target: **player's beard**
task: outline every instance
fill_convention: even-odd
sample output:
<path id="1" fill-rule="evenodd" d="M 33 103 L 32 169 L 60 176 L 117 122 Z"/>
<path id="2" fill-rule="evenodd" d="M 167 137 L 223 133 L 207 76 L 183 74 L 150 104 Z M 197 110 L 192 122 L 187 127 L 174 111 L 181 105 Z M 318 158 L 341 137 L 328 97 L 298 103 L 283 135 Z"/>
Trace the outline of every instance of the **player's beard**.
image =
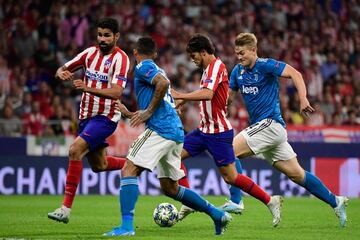
<path id="1" fill-rule="evenodd" d="M 103 43 L 99 43 L 99 47 L 102 53 L 106 54 L 109 53 L 112 48 L 113 48 L 114 44 L 115 43 L 108 43 L 110 44 Z"/>

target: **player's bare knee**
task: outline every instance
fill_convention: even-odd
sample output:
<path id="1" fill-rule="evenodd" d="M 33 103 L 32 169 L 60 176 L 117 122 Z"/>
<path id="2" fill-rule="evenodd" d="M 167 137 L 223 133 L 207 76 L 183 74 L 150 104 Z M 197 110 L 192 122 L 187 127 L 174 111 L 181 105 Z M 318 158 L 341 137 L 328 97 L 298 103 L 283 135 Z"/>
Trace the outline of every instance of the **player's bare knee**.
<path id="1" fill-rule="evenodd" d="M 132 161 L 127 160 L 124 166 L 121 171 L 122 178 L 123 177 L 136 176 L 140 175 L 141 171 L 141 169 L 140 169 L 131 162 Z"/>
<path id="2" fill-rule="evenodd" d="M 163 192 L 166 196 L 173 198 L 177 195 L 178 191 L 178 184 L 177 182 L 167 178 L 161 178 L 160 181 L 160 185 Z"/>
<path id="3" fill-rule="evenodd" d="M 79 160 L 81 159 L 81 154 L 79 153 L 79 149 L 76 144 L 71 144 L 69 150 L 68 154 L 70 159 Z"/>
<path id="4" fill-rule="evenodd" d="M 304 178 L 302 174 L 295 173 L 295 174 L 288 175 L 289 179 L 293 181 L 294 182 L 299 184 L 303 182 L 303 178 Z"/>
<path id="5" fill-rule="evenodd" d="M 162 189 L 163 193 L 167 196 L 173 198 L 176 196 L 178 191 L 176 187 L 168 185 L 167 187 L 163 188 Z"/>
<path id="6" fill-rule="evenodd" d="M 224 181 L 228 184 L 234 184 L 235 182 L 236 177 L 233 176 L 229 174 L 224 174 L 223 177 Z"/>
<path id="7" fill-rule="evenodd" d="M 137 176 L 134 174 L 134 170 L 128 167 L 123 167 L 125 168 L 121 169 L 121 175 L 122 177 Z"/>
<path id="8" fill-rule="evenodd" d="M 98 163 L 99 164 L 91 165 L 91 167 L 92 171 L 96 173 L 98 173 L 104 171 L 105 171 L 106 167 L 107 167 L 106 164 Z"/>

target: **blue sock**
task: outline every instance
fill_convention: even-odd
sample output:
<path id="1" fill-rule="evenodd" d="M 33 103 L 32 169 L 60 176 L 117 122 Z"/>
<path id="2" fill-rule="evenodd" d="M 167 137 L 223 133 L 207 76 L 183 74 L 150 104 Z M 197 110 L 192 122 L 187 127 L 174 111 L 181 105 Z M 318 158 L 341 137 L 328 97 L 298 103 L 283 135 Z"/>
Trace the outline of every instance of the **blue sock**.
<path id="1" fill-rule="evenodd" d="M 133 231 L 134 230 L 133 226 L 133 222 L 135 205 L 139 196 L 138 181 L 137 177 L 125 177 L 121 179 L 120 192 L 120 204 L 121 208 L 122 222 L 121 227 L 125 229 Z"/>
<path id="2" fill-rule="evenodd" d="M 322 183 L 320 179 L 311 173 L 306 171 L 305 172 L 305 178 L 303 184 L 304 187 L 312 194 L 323 201 L 329 204 L 333 208 L 337 206 L 335 195 Z"/>
<path id="3" fill-rule="evenodd" d="M 230 200 L 235 203 L 239 204 L 242 199 L 242 193 L 241 189 L 235 186 L 231 185 L 230 186 L 229 190 L 230 192 L 230 196 L 231 196 Z M 237 158 L 236 157 L 235 162 L 236 168 L 238 173 L 242 174 L 242 168 L 240 160 Z"/>
<path id="4" fill-rule="evenodd" d="M 173 198 L 176 200 L 181 202 L 185 205 L 197 211 L 204 212 L 210 216 L 214 220 L 220 220 L 223 215 L 223 212 L 218 209 L 211 204 L 195 192 L 189 189 L 179 186 L 177 195 Z"/>

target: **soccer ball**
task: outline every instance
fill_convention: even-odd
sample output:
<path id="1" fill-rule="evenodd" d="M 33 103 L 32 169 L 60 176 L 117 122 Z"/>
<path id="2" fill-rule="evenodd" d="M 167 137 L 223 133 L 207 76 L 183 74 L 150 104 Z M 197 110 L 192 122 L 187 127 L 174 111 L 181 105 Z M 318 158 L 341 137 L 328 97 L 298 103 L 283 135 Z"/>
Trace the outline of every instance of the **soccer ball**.
<path id="1" fill-rule="evenodd" d="M 178 217 L 178 211 L 175 206 L 169 203 L 161 203 L 154 209 L 153 216 L 155 223 L 161 227 L 170 227 L 174 225 L 177 221 Z"/>

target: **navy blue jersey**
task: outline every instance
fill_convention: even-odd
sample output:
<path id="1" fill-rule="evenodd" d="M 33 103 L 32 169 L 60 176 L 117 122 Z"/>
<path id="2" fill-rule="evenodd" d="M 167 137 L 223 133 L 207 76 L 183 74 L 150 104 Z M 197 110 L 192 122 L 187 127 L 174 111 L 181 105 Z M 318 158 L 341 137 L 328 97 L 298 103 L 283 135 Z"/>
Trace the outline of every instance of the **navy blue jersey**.
<path id="1" fill-rule="evenodd" d="M 286 65 L 286 63 L 269 58 L 258 58 L 253 68 L 251 69 L 246 68 L 240 64 L 236 65 L 232 71 L 230 77 L 230 83 L 229 85 L 232 90 L 236 91 L 240 90 L 246 105 L 250 119 L 250 124 L 253 124 L 267 118 L 271 118 L 280 123 L 285 127 L 286 127 L 285 123 L 281 115 L 279 96 L 279 87 L 278 78 L 282 73 Z"/>
<path id="2" fill-rule="evenodd" d="M 183 126 L 175 108 L 175 103 L 170 91 L 170 86 L 168 91 L 159 105 L 150 118 L 146 122 L 146 127 L 156 132 L 161 136 L 167 139 L 172 140 L 178 142 L 184 142 L 184 135 Z M 161 74 L 167 79 L 166 75 L 163 69 L 159 68 L 152 59 L 146 59 L 141 62 L 137 65 L 135 69 L 134 80 L 134 84 L 136 95 L 138 105 L 139 109 L 143 110 L 147 108 L 152 100 L 155 89 L 155 85 L 152 84 L 152 81 L 157 74 Z"/>

